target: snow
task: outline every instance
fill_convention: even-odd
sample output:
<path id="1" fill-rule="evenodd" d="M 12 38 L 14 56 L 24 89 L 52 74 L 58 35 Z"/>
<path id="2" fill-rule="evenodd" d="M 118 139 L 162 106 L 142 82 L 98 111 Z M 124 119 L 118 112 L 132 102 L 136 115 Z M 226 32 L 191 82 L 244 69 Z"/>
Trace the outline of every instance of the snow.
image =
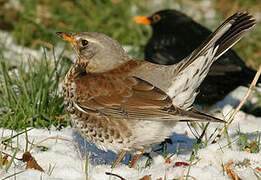
<path id="1" fill-rule="evenodd" d="M 146 175 L 151 175 L 152 179 L 162 178 L 166 177 L 168 179 L 179 178 L 184 170 L 185 176 L 189 168 L 182 166 L 174 167 L 175 162 L 185 162 L 189 163 L 191 152 L 185 149 L 192 149 L 196 140 L 186 123 L 180 123 L 173 128 L 174 133 L 171 137 L 173 144 L 168 144 L 167 148 L 169 152 L 168 156 L 179 150 L 179 153 L 171 157 L 171 163 L 167 165 L 162 155 L 157 152 L 150 153 L 153 160 L 151 166 L 145 168 L 145 164 L 148 158 L 144 157 L 139 160 L 134 168 L 130 168 L 126 165 L 130 156 L 125 157 L 123 162 L 113 169 L 110 167 L 117 155 L 111 152 L 105 152 L 96 148 L 93 144 L 86 142 L 76 129 L 68 127 L 58 131 L 53 127 L 49 130 L 45 129 L 33 129 L 27 132 L 28 136 L 29 142 L 37 143 L 46 138 L 51 137 L 57 137 L 67 139 L 73 141 L 74 143 L 66 141 L 50 139 L 39 145 L 49 148 L 45 151 L 42 151 L 38 148 L 33 148 L 31 153 L 39 165 L 43 168 L 45 172 L 32 169 L 25 170 L 25 163 L 16 159 L 7 173 L 4 169 L 0 170 L 0 179 L 21 171 L 23 172 L 14 177 L 19 180 L 28 179 L 66 179 L 70 180 L 79 179 L 86 179 L 85 167 L 86 161 L 85 157 L 88 154 L 90 158 L 88 165 L 88 178 L 92 180 L 109 179 L 120 179 L 114 176 L 111 177 L 105 174 L 107 172 L 116 174 L 126 179 L 135 180 L 141 178 Z M 229 179 L 228 175 L 223 172 L 223 166 L 227 163 L 232 161 L 236 164 L 233 168 L 236 173 L 243 179 L 255 179 L 254 170 L 257 167 L 261 167 L 261 153 L 251 153 L 244 151 L 240 151 L 238 143 L 238 131 L 247 135 L 248 140 L 254 140 L 257 136 L 257 132 L 261 132 L 261 118 L 239 111 L 231 125 L 229 126 L 228 131 L 232 147 L 229 148 L 227 139 L 223 136 L 217 144 L 209 144 L 205 147 L 201 147 L 196 156 L 198 160 L 194 160 L 189 175 L 197 179 Z M 226 97 L 222 103 L 227 105 L 222 107 L 222 112 L 214 115 L 220 117 L 224 116 L 228 118 L 226 114 L 230 113 L 234 110 L 233 106 L 226 104 L 226 100 L 236 98 L 236 93 L 240 98 L 245 92 L 245 88 L 239 88 Z M 17 158 L 21 158 L 26 146 L 25 132 L 12 140 L 12 147 L 19 147 L 20 150 L 16 156 Z M 217 128 L 221 129 L 223 126 L 217 123 L 211 123 L 207 130 L 207 135 L 210 136 Z M 7 138 L 17 133 L 10 130 L 1 128 L 0 133 L 3 139 Z M 10 148 L 1 150 L 9 154 L 13 154 Z M 249 165 L 237 165 L 247 160 L 249 160 Z M 85 158 L 81 159 L 77 147 L 80 147 L 81 155 Z M 161 146 L 153 147 L 154 150 Z M 51 167 L 54 171 L 47 170 Z"/>

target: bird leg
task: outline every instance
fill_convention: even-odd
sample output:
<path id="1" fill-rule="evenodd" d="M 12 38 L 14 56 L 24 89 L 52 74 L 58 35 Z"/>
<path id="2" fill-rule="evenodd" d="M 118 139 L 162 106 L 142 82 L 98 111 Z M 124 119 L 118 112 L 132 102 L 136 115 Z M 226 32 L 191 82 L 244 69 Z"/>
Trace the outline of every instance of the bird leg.
<path id="1" fill-rule="evenodd" d="M 135 155 L 133 159 L 129 165 L 130 169 L 131 168 L 135 165 L 136 162 L 141 156 L 144 152 L 144 149 L 142 150 L 138 153 Z"/>
<path id="2" fill-rule="evenodd" d="M 116 159 L 111 167 L 111 168 L 115 168 L 123 158 L 126 154 L 128 152 L 125 150 L 123 150 Z"/>

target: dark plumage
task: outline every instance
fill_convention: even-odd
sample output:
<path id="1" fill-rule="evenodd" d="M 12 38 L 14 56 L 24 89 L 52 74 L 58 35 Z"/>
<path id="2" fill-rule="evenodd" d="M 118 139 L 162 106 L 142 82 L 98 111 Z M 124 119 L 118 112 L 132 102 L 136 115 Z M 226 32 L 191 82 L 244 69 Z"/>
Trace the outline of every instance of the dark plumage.
<path id="1" fill-rule="evenodd" d="M 169 65 L 177 63 L 186 57 L 202 43 L 212 32 L 196 22 L 186 15 L 176 10 L 163 10 L 153 14 L 151 17 L 141 16 L 137 17 L 133 20 L 142 24 L 150 24 L 153 30 L 152 36 L 146 45 L 145 50 L 145 59 L 153 63 Z M 247 86 L 251 82 L 255 75 L 256 71 L 247 67 L 240 57 L 232 50 L 229 50 L 216 61 L 212 66 L 210 71 L 200 87 L 200 92 L 196 98 L 195 103 L 206 106 L 212 105 L 221 100 L 230 92 L 239 86 Z"/>

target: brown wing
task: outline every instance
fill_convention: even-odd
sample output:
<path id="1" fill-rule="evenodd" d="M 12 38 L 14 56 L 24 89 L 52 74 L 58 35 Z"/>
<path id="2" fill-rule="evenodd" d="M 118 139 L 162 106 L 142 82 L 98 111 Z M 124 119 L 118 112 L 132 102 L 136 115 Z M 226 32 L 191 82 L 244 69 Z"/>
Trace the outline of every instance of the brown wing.
<path id="1" fill-rule="evenodd" d="M 121 118 L 132 120 L 148 120 L 152 121 L 155 120 L 159 121 L 161 120 L 190 121 L 195 121 L 199 120 L 204 121 L 220 121 L 220 120 L 207 115 L 190 111 L 185 111 L 172 105 L 172 101 L 165 92 L 145 81 L 132 76 L 125 77 L 105 74 L 98 74 L 94 75 L 88 75 L 75 79 L 76 91 L 76 99 L 75 106 L 82 111 L 88 113 L 106 116 L 108 117 Z"/>

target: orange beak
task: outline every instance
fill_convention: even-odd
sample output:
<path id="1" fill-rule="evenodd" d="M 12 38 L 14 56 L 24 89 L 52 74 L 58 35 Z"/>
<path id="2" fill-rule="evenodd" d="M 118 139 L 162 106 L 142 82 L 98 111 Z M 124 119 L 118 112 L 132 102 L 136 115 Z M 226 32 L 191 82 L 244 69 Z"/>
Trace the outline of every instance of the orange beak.
<path id="1" fill-rule="evenodd" d="M 72 38 L 72 34 L 67 32 L 56 32 L 57 35 L 61 37 L 65 40 L 71 42 L 69 43 L 75 44 L 76 43 L 74 39 Z"/>
<path id="2" fill-rule="evenodd" d="M 140 24 L 143 24 L 148 25 L 146 24 L 151 24 L 151 20 L 149 20 L 148 16 L 137 16 L 133 18 L 133 21 Z"/>

